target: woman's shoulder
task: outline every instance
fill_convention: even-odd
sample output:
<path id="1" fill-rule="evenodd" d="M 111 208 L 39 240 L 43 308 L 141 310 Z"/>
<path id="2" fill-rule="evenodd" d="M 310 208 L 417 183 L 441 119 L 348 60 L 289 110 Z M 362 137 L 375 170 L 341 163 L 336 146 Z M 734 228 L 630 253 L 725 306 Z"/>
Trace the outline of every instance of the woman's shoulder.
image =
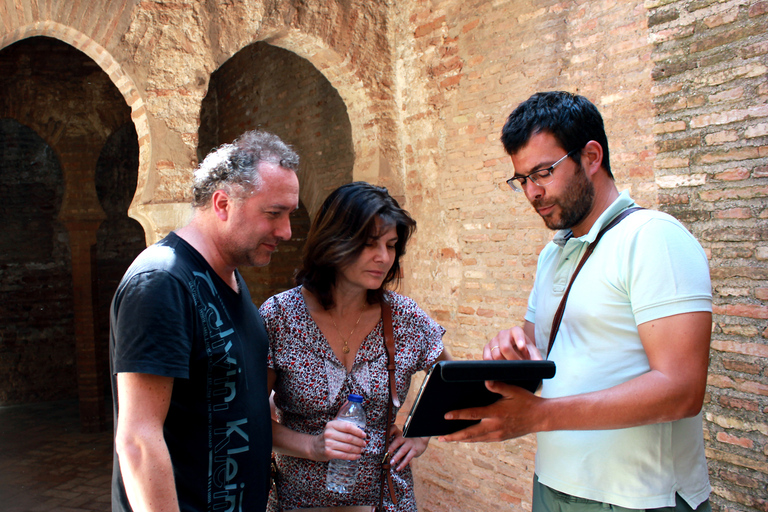
<path id="1" fill-rule="evenodd" d="M 392 291 L 388 291 L 386 297 L 392 308 L 393 315 L 398 316 L 414 317 L 417 316 L 427 316 L 427 313 L 422 310 L 414 299 L 409 297 Z"/>
<path id="2" fill-rule="evenodd" d="M 389 302 L 393 309 L 397 308 L 410 307 L 418 307 L 415 301 L 409 297 L 398 293 L 393 291 L 387 291 L 385 295 L 385 299 Z"/>
<path id="3" fill-rule="evenodd" d="M 446 330 L 425 311 L 419 307 L 415 300 L 409 297 L 390 291 L 387 295 L 388 300 L 392 305 L 393 317 L 393 321 L 395 328 L 400 334 L 397 339 L 421 343 L 426 339 L 432 340 L 435 344 L 440 344 L 442 337 Z"/>
<path id="4" fill-rule="evenodd" d="M 280 311 L 282 311 L 300 306 L 303 302 L 303 297 L 301 291 L 301 287 L 296 287 L 276 294 L 266 299 L 259 309 L 262 315 L 262 316 L 274 314 Z"/>

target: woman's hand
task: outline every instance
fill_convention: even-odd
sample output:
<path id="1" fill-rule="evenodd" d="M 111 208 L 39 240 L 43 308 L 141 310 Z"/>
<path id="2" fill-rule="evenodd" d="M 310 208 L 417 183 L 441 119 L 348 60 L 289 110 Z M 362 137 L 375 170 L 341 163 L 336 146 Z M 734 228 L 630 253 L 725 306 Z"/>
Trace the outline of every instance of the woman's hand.
<path id="1" fill-rule="evenodd" d="M 366 436 L 365 432 L 356 426 L 349 422 L 340 420 L 333 420 L 327 424 L 322 434 L 314 436 L 312 450 L 313 455 L 310 459 L 318 461 L 327 461 L 332 459 L 357 460 L 362 452 L 366 445 Z"/>
<path id="2" fill-rule="evenodd" d="M 419 456 L 425 452 L 429 444 L 430 437 L 404 438 L 400 429 L 395 425 L 390 428 L 389 437 L 395 436 L 389 447 L 389 451 L 392 455 L 390 461 L 395 470 L 399 472 L 406 468 L 412 459 Z"/>

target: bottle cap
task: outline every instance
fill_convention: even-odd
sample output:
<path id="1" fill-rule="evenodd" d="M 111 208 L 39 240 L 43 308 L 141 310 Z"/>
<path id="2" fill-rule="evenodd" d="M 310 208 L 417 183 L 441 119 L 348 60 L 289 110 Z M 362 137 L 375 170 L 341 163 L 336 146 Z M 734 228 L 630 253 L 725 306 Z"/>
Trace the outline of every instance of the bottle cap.
<path id="1" fill-rule="evenodd" d="M 362 403 L 363 399 L 364 398 L 360 395 L 355 394 L 351 394 L 348 396 L 348 400 L 352 402 L 361 403 Z"/>

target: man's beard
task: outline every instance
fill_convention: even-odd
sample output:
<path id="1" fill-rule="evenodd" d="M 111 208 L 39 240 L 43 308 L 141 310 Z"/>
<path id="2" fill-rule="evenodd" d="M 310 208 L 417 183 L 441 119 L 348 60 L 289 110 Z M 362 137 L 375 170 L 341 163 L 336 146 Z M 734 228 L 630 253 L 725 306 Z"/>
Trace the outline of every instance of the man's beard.
<path id="1" fill-rule="evenodd" d="M 595 194 L 594 186 L 591 181 L 587 179 L 584 167 L 580 163 L 573 181 L 569 183 L 562 196 L 554 199 L 546 198 L 547 204 L 537 201 L 532 204 L 536 208 L 542 206 L 556 204 L 559 208 L 559 216 L 542 216 L 546 226 L 552 230 L 570 229 L 580 223 L 588 214 L 592 207 Z"/>

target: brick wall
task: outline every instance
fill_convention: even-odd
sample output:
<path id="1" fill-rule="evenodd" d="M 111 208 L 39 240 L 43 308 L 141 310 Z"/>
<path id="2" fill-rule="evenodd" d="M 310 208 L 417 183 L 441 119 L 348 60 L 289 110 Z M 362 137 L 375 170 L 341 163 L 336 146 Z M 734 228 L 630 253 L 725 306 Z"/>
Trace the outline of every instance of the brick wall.
<path id="1" fill-rule="evenodd" d="M 654 130 L 658 155 L 655 168 L 661 209 L 681 219 L 701 242 L 709 256 L 715 304 L 709 383 L 705 409 L 705 435 L 716 510 L 768 510 L 768 425 L 764 417 L 768 409 L 767 283 L 768 275 L 765 262 L 768 257 L 768 152 L 768 2 L 648 2 L 650 35 L 653 42 L 653 99 L 656 111 Z"/>
<path id="2" fill-rule="evenodd" d="M 521 322 L 534 275 L 537 254 L 552 236 L 521 194 L 514 195 L 503 181 L 512 174 L 512 166 L 498 141 L 502 125 L 512 109 L 536 90 L 564 89 L 585 95 L 598 105 L 606 121 L 615 176 L 620 189 L 629 189 L 637 201 L 646 206 L 654 207 L 652 119 L 650 45 L 641 35 L 646 25 L 645 10 L 641 2 L 444 2 L 412 2 L 400 17 L 397 51 L 408 73 L 402 84 L 406 113 L 402 127 L 415 155 L 406 164 L 409 192 L 420 198 L 426 188 L 437 197 L 436 204 L 414 204 L 417 219 L 434 237 L 420 238 L 411 262 L 408 291 L 450 330 L 446 338 L 455 357 L 479 358 L 482 346 L 499 330 Z M 517 509 L 529 509 L 535 436 L 488 445 L 444 445 L 433 442 L 428 452 L 418 460 L 419 498 L 423 510 L 492 510 L 502 506 Z"/>

